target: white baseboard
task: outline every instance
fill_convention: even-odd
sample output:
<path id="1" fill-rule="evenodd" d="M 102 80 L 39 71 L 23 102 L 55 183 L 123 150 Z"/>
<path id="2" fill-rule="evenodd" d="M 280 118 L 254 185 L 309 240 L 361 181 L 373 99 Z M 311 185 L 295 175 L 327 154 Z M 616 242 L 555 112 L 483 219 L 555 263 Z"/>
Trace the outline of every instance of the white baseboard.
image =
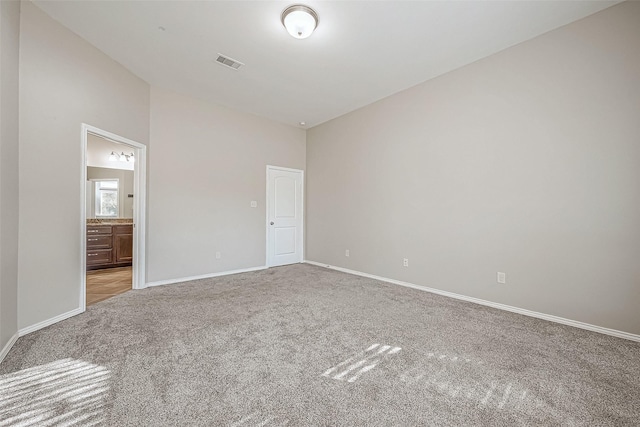
<path id="1" fill-rule="evenodd" d="M 62 314 L 27 327 L 23 328 L 18 331 L 19 336 L 21 337 L 30 333 L 51 325 L 79 314 L 83 313 L 85 311 L 81 308 L 78 308 Z"/>
<path id="2" fill-rule="evenodd" d="M 146 287 L 151 287 L 185 282 L 216 277 L 236 274 L 249 272 L 263 270 L 269 268 L 266 266 L 259 266 L 245 269 L 241 269 L 208 274 L 196 276 L 186 277 L 166 280 L 146 283 Z"/>
<path id="3" fill-rule="evenodd" d="M 9 340 L 0 352 L 0 363 L 2 362 L 13 346 L 17 340 L 19 336 L 19 332 L 16 332 Z"/>
<path id="4" fill-rule="evenodd" d="M 214 273 L 205 275 L 188 277 L 148 283 L 147 282 L 146 287 L 163 285 L 201 279 L 228 275 L 254 271 L 263 270 L 267 268 L 267 266 L 261 266 L 252 268 Z M 19 330 L 17 336 L 23 336 L 30 333 L 51 325 L 58 322 L 69 318 L 84 312 L 83 308 L 78 308 L 46 320 Z"/>
<path id="5" fill-rule="evenodd" d="M 603 327 L 547 314 L 489 301 L 423 286 L 417 285 L 411 283 L 383 277 L 313 261 L 305 260 L 304 263 L 322 267 L 346 273 L 369 278 L 436 294 L 456 299 L 474 303 L 536 318 L 592 331 L 633 341 L 640 342 L 640 335 Z"/>

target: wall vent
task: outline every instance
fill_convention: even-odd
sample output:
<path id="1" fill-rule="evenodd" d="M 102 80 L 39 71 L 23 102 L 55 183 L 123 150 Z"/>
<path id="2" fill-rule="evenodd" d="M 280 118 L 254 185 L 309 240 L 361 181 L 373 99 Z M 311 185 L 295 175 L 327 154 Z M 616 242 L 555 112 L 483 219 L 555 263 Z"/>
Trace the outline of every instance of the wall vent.
<path id="1" fill-rule="evenodd" d="M 216 62 L 222 65 L 226 66 L 235 70 L 238 70 L 241 66 L 245 65 L 244 64 L 238 61 L 218 53 L 218 58 L 217 56 Z"/>

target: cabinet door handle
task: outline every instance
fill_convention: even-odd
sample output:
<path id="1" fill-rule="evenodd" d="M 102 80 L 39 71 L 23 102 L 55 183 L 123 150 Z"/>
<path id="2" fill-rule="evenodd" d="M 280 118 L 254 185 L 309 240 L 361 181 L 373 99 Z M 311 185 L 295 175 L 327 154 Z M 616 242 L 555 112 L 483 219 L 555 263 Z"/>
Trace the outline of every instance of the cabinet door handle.
<path id="1" fill-rule="evenodd" d="M 94 238 L 89 238 L 88 241 L 96 241 L 100 239 Z"/>
<path id="2" fill-rule="evenodd" d="M 97 233 L 100 231 L 98 230 L 88 230 L 89 233 Z"/>
<path id="3" fill-rule="evenodd" d="M 87 256 L 96 256 L 99 254 L 87 254 Z"/>

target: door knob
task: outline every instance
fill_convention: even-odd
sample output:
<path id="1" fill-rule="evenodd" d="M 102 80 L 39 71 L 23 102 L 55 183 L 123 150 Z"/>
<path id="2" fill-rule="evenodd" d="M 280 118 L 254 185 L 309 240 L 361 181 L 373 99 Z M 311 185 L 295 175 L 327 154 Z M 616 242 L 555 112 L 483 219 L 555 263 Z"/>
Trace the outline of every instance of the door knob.
<path id="1" fill-rule="evenodd" d="M 270 222 L 270 225 L 274 225 L 274 222 Z"/>

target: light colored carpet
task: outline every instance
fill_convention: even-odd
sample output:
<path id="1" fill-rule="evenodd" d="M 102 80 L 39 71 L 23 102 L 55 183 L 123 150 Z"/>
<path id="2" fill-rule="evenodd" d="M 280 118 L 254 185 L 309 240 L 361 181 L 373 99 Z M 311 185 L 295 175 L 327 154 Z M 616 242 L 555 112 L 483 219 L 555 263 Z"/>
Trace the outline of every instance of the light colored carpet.
<path id="1" fill-rule="evenodd" d="M 43 425 L 173 426 L 177 425 L 286 426 L 539 425 L 637 426 L 640 419 L 640 344 L 308 265 L 295 265 L 255 272 L 128 292 L 90 307 L 86 313 L 20 338 L 0 367 L 0 425 Z"/>

